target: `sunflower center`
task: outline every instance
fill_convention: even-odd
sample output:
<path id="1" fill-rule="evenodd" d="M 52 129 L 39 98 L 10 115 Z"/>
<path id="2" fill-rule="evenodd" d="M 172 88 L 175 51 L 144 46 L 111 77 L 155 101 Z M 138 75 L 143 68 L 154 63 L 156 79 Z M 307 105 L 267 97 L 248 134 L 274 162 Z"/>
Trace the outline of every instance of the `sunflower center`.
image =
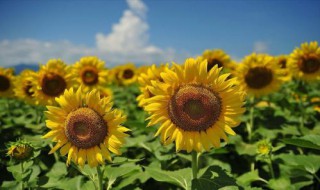
<path id="1" fill-rule="evenodd" d="M 10 81 L 7 77 L 0 75 L 0 91 L 5 91 L 9 89 L 10 87 Z"/>
<path id="2" fill-rule="evenodd" d="M 309 74 L 317 72 L 320 68 L 320 60 L 316 58 L 310 57 L 311 58 L 304 59 L 300 62 L 298 64 L 299 67 L 302 72 Z"/>
<path id="3" fill-rule="evenodd" d="M 83 73 L 82 76 L 82 78 L 83 82 L 87 85 L 93 85 L 97 83 L 98 81 L 98 75 L 96 70 L 91 68 L 86 69 Z"/>
<path id="4" fill-rule="evenodd" d="M 103 117 L 93 110 L 89 108 L 79 108 L 69 114 L 67 118 L 66 123 L 65 133 L 69 141 L 75 146 L 79 148 L 87 149 L 98 145 L 103 142 L 107 134 L 107 128 L 106 123 L 103 118 Z"/>
<path id="5" fill-rule="evenodd" d="M 247 85 L 251 88 L 258 89 L 260 89 L 266 86 L 272 82 L 273 75 L 271 70 L 265 67 L 253 67 L 255 68 L 250 68 L 246 75 L 245 76 L 245 81 Z"/>
<path id="6" fill-rule="evenodd" d="M 172 122 L 178 127 L 186 131 L 204 131 L 212 126 L 218 119 L 221 113 L 221 100 L 217 93 L 206 87 L 198 85 L 186 85 L 180 87 L 175 93 L 172 97 L 169 102 L 168 109 L 169 116 Z"/>
<path id="7" fill-rule="evenodd" d="M 288 62 L 284 59 L 279 62 L 281 68 L 286 68 L 286 62 Z"/>
<path id="8" fill-rule="evenodd" d="M 218 67 L 222 67 L 223 65 L 223 64 L 220 60 L 216 59 L 211 59 L 213 60 L 208 60 L 207 69 L 207 71 L 209 71 L 216 65 L 218 65 Z"/>
<path id="9" fill-rule="evenodd" d="M 32 87 L 31 82 L 28 82 L 24 87 L 25 94 L 30 97 L 34 94 L 31 90 Z"/>
<path id="10" fill-rule="evenodd" d="M 124 70 L 123 74 L 123 78 L 126 79 L 130 79 L 134 76 L 134 72 L 130 69 L 125 69 L 127 70 Z"/>
<path id="11" fill-rule="evenodd" d="M 63 77 L 62 77 L 59 75 L 53 73 L 49 73 L 45 75 L 42 80 L 42 90 L 46 95 L 54 97 L 59 95 L 62 93 L 63 93 L 67 86 L 66 82 Z"/>

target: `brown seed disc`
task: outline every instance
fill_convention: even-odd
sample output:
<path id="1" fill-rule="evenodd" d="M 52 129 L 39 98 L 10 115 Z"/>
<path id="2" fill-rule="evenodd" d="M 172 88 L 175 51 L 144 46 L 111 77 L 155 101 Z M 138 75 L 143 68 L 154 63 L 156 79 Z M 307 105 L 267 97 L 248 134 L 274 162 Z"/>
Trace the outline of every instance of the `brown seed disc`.
<path id="1" fill-rule="evenodd" d="M 246 75 L 245 76 L 245 81 L 247 85 L 251 88 L 258 89 L 260 89 L 266 86 L 272 82 L 273 74 L 271 70 L 265 67 L 253 67 L 255 68 L 250 68 Z"/>
<path id="2" fill-rule="evenodd" d="M 103 142 L 107 134 L 107 125 L 102 116 L 93 110 L 89 108 L 83 107 L 85 108 L 80 108 L 70 113 L 67 118 L 65 125 L 65 133 L 69 141 L 75 146 L 79 148 L 87 149 L 98 145 Z"/>
<path id="3" fill-rule="evenodd" d="M 91 67 L 84 69 L 84 70 L 81 75 L 82 81 L 87 85 L 94 85 L 98 83 L 98 79 L 99 77 L 97 69 L 92 67 L 92 68 Z"/>
<path id="4" fill-rule="evenodd" d="M 320 67 L 320 59 L 318 59 L 315 57 L 307 57 L 309 58 L 305 58 L 298 62 L 298 66 L 300 70 L 304 73 L 311 74 L 316 72 L 319 71 Z"/>
<path id="5" fill-rule="evenodd" d="M 281 68 L 286 68 L 287 59 L 286 61 L 286 59 L 282 59 L 279 63 Z"/>
<path id="6" fill-rule="evenodd" d="M 212 60 L 208 60 L 207 69 L 207 71 L 209 71 L 216 65 L 218 65 L 218 67 L 222 67 L 223 65 L 223 64 L 220 60 L 216 59 L 210 59 Z"/>
<path id="7" fill-rule="evenodd" d="M 63 93 L 67 86 L 65 79 L 59 75 L 54 73 L 47 73 L 42 79 L 42 80 L 41 84 L 43 93 L 49 96 L 55 97 Z"/>
<path id="8" fill-rule="evenodd" d="M 172 122 L 178 127 L 186 131 L 204 131 L 209 128 L 212 127 L 219 117 L 222 109 L 221 100 L 217 93 L 206 87 L 198 85 L 186 85 L 180 87 L 171 98 L 169 102 L 168 109 L 169 116 Z"/>
<path id="9" fill-rule="evenodd" d="M 10 87 L 10 81 L 6 76 L 0 75 L 0 91 L 5 91 L 9 89 Z"/>
<path id="10" fill-rule="evenodd" d="M 31 90 L 32 87 L 31 82 L 28 82 L 24 87 L 23 89 L 25 93 L 28 97 L 32 97 L 33 93 L 34 94 Z"/>
<path id="11" fill-rule="evenodd" d="M 134 76 L 134 72 L 130 69 L 125 69 L 127 70 L 124 70 L 123 74 L 123 78 L 126 79 L 130 79 Z"/>

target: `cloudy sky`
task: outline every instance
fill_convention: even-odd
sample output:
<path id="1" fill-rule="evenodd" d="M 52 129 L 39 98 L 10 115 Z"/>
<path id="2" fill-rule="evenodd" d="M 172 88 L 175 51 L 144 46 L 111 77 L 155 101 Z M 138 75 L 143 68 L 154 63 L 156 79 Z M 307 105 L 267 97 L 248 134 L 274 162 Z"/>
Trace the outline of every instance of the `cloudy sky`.
<path id="1" fill-rule="evenodd" d="M 0 66 L 11 66 L 21 63 L 31 64 L 44 63 L 51 58 L 60 58 L 69 63 L 73 63 L 83 56 L 90 55 L 98 56 L 111 66 L 131 61 L 140 64 L 146 64 L 175 61 L 181 62 L 188 57 L 199 55 L 206 49 L 221 48 L 237 60 L 253 52 L 264 52 L 274 55 L 289 53 L 302 42 L 309 41 L 320 41 L 320 1 L 312 0 L 285 0 L 281 1 L 231 0 L 224 1 L 194 0 L 106 0 L 55 1 L 45 0 L 1 0 L 0 5 Z"/>

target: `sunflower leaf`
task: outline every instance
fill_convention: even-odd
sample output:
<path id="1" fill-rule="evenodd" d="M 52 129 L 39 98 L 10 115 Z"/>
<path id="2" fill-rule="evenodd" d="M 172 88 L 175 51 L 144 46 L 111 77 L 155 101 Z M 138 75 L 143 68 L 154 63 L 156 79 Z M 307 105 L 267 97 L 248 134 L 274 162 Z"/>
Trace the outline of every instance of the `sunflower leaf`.
<path id="1" fill-rule="evenodd" d="M 210 166 L 200 178 L 192 180 L 192 190 L 212 189 L 219 189 L 224 187 L 228 187 L 228 186 L 232 189 L 236 189 L 238 185 L 236 184 L 236 180 L 228 175 L 221 167 L 217 166 Z"/>
<path id="2" fill-rule="evenodd" d="M 191 188 L 191 183 L 190 183 L 192 178 L 191 175 L 192 171 L 191 168 L 187 168 L 179 170 L 173 171 L 165 171 L 158 168 L 145 167 L 145 171 L 154 179 L 157 181 L 161 182 L 165 182 L 176 185 L 185 189 L 186 190 L 190 190 Z"/>
<path id="3" fill-rule="evenodd" d="M 293 145 L 301 147 L 315 149 L 320 150 L 320 135 L 307 135 L 302 137 L 296 138 L 292 138 L 282 139 L 283 142 L 287 144 Z"/>

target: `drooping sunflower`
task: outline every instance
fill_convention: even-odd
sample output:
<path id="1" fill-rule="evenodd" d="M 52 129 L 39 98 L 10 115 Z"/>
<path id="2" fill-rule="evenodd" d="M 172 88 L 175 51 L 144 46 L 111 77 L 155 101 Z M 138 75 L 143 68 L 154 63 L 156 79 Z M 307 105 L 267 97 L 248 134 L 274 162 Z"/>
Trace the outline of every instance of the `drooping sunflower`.
<path id="1" fill-rule="evenodd" d="M 305 43 L 301 44 L 301 48 L 296 48 L 290 55 L 288 62 L 288 67 L 295 77 L 306 81 L 310 81 L 319 80 L 320 78 L 320 47 L 318 46 L 318 42 L 314 41 L 315 42 Z"/>
<path id="2" fill-rule="evenodd" d="M 40 70 L 38 72 L 31 75 L 29 80 L 33 81 L 32 82 L 30 92 L 32 92 L 35 99 L 35 104 L 48 105 L 52 105 L 56 102 L 53 100 L 63 94 L 64 90 L 70 88 L 70 74 L 69 68 L 62 60 L 58 59 L 51 59 L 44 65 L 40 66 Z"/>
<path id="3" fill-rule="evenodd" d="M 9 68 L 1 68 L 0 66 L 0 97 L 12 97 L 13 95 L 13 82 L 14 80 L 13 69 Z"/>
<path id="4" fill-rule="evenodd" d="M 149 104 L 145 106 L 145 110 L 151 114 L 148 126 L 154 125 L 161 122 L 161 125 L 156 134 L 161 136 L 161 141 L 166 145 L 174 141 L 176 146 L 176 151 L 185 150 L 189 152 L 193 150 L 199 152 L 203 150 L 208 150 L 212 147 L 220 147 L 220 139 L 227 141 L 227 137 L 225 133 L 236 135 L 232 128 L 237 126 L 240 122 L 240 117 L 244 111 L 243 104 L 245 99 L 244 94 L 236 84 L 235 79 L 227 79 L 229 74 L 220 75 L 221 69 L 217 65 L 207 71 L 207 60 L 201 61 L 190 58 L 185 61 L 184 65 L 180 65 L 174 64 L 172 70 L 168 69 L 160 74 L 164 82 L 157 82 L 153 81 L 152 85 L 149 89 L 154 96 L 148 99 Z"/>
<path id="5" fill-rule="evenodd" d="M 160 73 L 168 69 L 168 64 L 163 64 L 158 67 L 154 64 L 144 73 L 143 74 L 142 72 L 138 78 L 139 86 L 141 94 L 137 97 L 138 105 L 138 106 L 142 107 L 149 102 L 145 100 L 147 99 L 153 96 L 153 95 L 148 88 L 151 84 L 151 81 L 155 81 L 162 82 L 163 80 L 161 77 Z"/>
<path id="6" fill-rule="evenodd" d="M 224 50 L 219 49 L 215 49 L 213 50 L 205 50 L 202 55 L 203 56 L 198 57 L 198 59 L 202 60 L 202 61 L 206 59 L 208 63 L 207 70 L 208 68 L 208 71 L 216 65 L 218 65 L 218 67 L 221 67 L 231 69 L 230 67 L 233 66 L 232 63 L 230 56 L 223 51 Z"/>
<path id="7" fill-rule="evenodd" d="M 274 57 L 264 54 L 258 54 L 254 53 L 244 58 L 243 62 L 238 66 L 235 74 L 237 78 L 238 76 L 238 81 L 241 86 L 248 94 L 259 97 L 260 96 L 269 94 L 278 90 L 283 81 L 283 75 L 279 65 L 275 61 Z"/>
<path id="8" fill-rule="evenodd" d="M 35 99 L 34 99 L 33 95 L 34 93 L 32 90 L 32 81 L 30 76 L 34 75 L 35 73 L 34 71 L 30 70 L 25 70 L 21 72 L 19 76 L 17 76 L 15 81 L 14 82 L 14 91 L 16 96 L 21 99 L 30 104 L 34 104 Z"/>
<path id="9" fill-rule="evenodd" d="M 60 152 L 62 156 L 68 154 L 67 161 L 67 165 L 69 165 L 71 161 L 82 166 L 87 162 L 91 168 L 104 163 L 105 159 L 111 161 L 110 151 L 118 155 L 121 154 L 120 148 L 124 142 L 124 138 L 128 136 L 125 132 L 130 130 L 120 125 L 127 119 L 120 110 L 112 109 L 112 103 L 110 102 L 110 98 L 100 98 L 100 94 L 98 90 L 93 90 L 88 93 L 84 94 L 80 87 L 75 93 L 72 88 L 65 91 L 63 95 L 56 99 L 59 107 L 47 106 L 48 111 L 45 113 L 47 118 L 46 123 L 47 127 L 52 130 L 42 137 L 45 138 L 52 138 L 53 141 L 57 143 L 48 154 L 50 154 L 61 148 Z"/>
<path id="10" fill-rule="evenodd" d="M 128 64 L 121 65 L 118 69 L 115 76 L 118 83 L 122 85 L 129 85 L 135 82 L 136 82 L 138 74 L 137 71 L 137 69 L 133 63 L 126 63 Z"/>
<path id="11" fill-rule="evenodd" d="M 82 86 L 84 91 L 86 92 L 93 89 L 98 88 L 100 88 L 104 86 L 108 83 L 108 70 L 104 68 L 104 62 L 96 57 L 90 56 L 86 57 L 83 57 L 77 62 L 73 65 L 72 70 L 72 75 L 75 86 L 79 87 L 80 85 Z"/>

